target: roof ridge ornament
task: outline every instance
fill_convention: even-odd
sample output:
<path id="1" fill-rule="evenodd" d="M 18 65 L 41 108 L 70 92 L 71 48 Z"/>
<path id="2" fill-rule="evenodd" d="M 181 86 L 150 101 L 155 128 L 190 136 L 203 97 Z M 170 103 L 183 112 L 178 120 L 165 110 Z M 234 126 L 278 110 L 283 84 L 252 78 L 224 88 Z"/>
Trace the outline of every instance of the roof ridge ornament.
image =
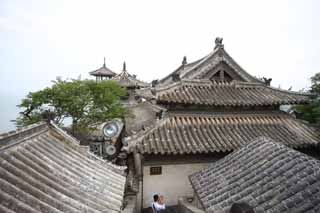
<path id="1" fill-rule="evenodd" d="M 124 60 L 123 66 L 123 70 L 121 71 L 126 71 L 126 62 Z"/>
<path id="2" fill-rule="evenodd" d="M 187 57 L 185 55 L 183 58 L 182 65 L 186 65 L 187 63 Z"/>
<path id="3" fill-rule="evenodd" d="M 219 49 L 217 48 L 222 48 L 223 50 L 224 46 L 222 43 L 223 39 L 222 37 L 216 37 L 215 41 L 215 45 L 214 50 Z"/>
<path id="4" fill-rule="evenodd" d="M 105 68 L 106 67 L 105 58 L 104 56 L 104 60 L 103 67 Z"/>

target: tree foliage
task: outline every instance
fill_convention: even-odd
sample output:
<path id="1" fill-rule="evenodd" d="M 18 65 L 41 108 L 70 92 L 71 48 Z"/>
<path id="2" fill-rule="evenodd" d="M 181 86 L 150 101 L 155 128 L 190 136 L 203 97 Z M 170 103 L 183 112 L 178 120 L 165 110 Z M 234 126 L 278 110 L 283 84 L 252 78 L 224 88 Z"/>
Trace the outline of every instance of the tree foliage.
<path id="1" fill-rule="evenodd" d="M 88 127 L 105 121 L 112 118 L 121 118 L 129 114 L 128 112 L 121 104 L 119 100 L 127 94 L 126 90 L 120 87 L 116 82 L 110 81 L 103 81 L 98 83 L 91 80 L 75 80 L 67 81 L 58 79 L 52 86 L 39 91 L 30 93 L 23 99 L 18 107 L 24 109 L 20 114 L 16 121 L 17 127 L 28 125 L 40 121 L 43 117 L 45 115 L 53 117 L 54 122 L 60 124 L 67 118 L 71 118 L 72 120 L 73 127 Z"/>
<path id="2" fill-rule="evenodd" d="M 312 95 L 312 98 L 310 103 L 306 105 L 299 105 L 295 107 L 296 111 L 300 114 L 301 118 L 306 120 L 312 123 L 320 125 L 320 73 L 318 73 L 314 75 L 316 76 L 311 77 L 311 83 L 312 83 L 311 87 L 309 91 Z"/>

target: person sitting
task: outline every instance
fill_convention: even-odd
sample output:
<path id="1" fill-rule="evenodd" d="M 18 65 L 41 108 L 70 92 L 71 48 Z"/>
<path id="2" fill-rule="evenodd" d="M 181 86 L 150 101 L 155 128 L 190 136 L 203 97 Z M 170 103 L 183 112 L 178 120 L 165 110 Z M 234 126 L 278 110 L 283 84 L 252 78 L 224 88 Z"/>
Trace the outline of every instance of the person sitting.
<path id="1" fill-rule="evenodd" d="M 164 197 L 161 194 L 160 196 L 156 194 L 153 197 L 154 201 L 151 206 L 153 210 L 154 213 L 159 213 L 164 211 L 165 209 Z"/>

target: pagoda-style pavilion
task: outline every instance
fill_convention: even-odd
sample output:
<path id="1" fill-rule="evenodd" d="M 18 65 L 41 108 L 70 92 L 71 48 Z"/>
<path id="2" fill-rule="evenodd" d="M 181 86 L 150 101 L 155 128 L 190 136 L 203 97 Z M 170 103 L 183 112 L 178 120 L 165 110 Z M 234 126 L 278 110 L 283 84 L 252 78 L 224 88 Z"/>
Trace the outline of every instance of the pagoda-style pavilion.
<path id="1" fill-rule="evenodd" d="M 105 57 L 104 60 L 104 62 L 102 67 L 96 70 L 90 72 L 90 76 L 91 75 L 96 77 L 96 81 L 107 80 L 108 80 L 115 76 L 117 74 L 113 72 L 113 71 L 106 67 L 105 61 Z"/>
<path id="2" fill-rule="evenodd" d="M 143 88 L 148 86 L 148 84 L 137 79 L 136 75 L 132 75 L 127 72 L 126 67 L 126 62 L 123 63 L 123 68 L 121 72 L 113 77 L 112 80 L 113 80 L 119 83 L 119 85 L 128 89 L 136 89 Z"/>

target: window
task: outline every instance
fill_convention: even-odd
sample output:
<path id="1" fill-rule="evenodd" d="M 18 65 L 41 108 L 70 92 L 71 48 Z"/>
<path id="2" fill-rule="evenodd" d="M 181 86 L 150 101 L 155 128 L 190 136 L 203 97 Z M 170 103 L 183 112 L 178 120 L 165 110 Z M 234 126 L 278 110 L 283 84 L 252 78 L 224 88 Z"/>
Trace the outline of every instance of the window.
<path id="1" fill-rule="evenodd" d="M 156 167 L 150 167 L 150 175 L 161 175 L 162 173 L 162 167 L 160 166 Z"/>

